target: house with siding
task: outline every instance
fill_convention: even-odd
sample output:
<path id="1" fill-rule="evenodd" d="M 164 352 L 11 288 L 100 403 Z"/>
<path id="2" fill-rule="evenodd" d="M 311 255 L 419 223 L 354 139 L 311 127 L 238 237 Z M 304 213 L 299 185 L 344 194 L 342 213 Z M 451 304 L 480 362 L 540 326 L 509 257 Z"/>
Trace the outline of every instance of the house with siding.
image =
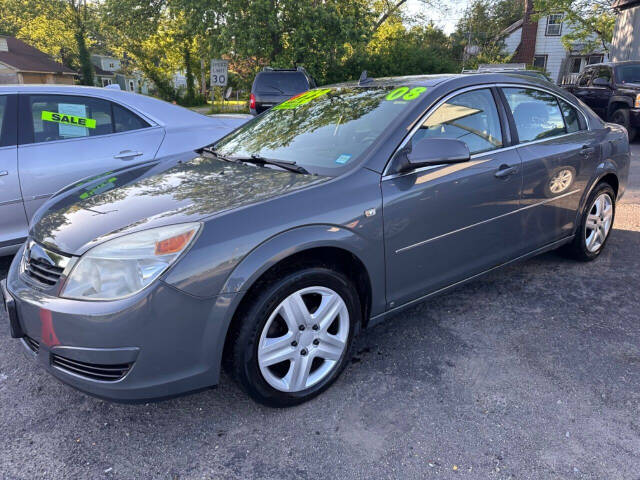
<path id="1" fill-rule="evenodd" d="M 611 51 L 611 60 L 616 61 L 640 60 L 640 0 L 616 0 L 612 6 L 619 12 L 617 17 L 612 40 Z"/>
<path id="2" fill-rule="evenodd" d="M 55 61 L 48 55 L 34 47 L 14 37 L 6 36 L 0 36 L 0 84 L 66 84 L 73 85 L 78 74 L 73 70 Z"/>
<path id="3" fill-rule="evenodd" d="M 524 17 L 505 29 L 503 33 L 506 52 L 513 55 L 511 62 L 522 63 L 539 68 L 547 72 L 553 81 L 560 84 L 573 82 L 579 73 L 587 64 L 598 63 L 608 59 L 607 54 L 603 49 L 585 52 L 583 45 L 575 45 L 574 50 L 568 51 L 562 43 L 562 36 L 570 32 L 572 27 L 564 22 L 562 13 L 548 15 L 539 20 L 535 19 L 532 0 L 526 0 Z"/>

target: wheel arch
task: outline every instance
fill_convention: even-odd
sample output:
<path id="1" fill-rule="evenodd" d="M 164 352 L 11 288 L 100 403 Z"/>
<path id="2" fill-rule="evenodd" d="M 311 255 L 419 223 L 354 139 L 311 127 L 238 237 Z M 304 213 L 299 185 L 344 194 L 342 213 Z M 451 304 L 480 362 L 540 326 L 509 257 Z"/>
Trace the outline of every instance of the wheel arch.
<path id="1" fill-rule="evenodd" d="M 293 229 L 274 236 L 251 251 L 235 268 L 226 281 L 221 292 L 222 296 L 233 296 L 225 320 L 227 324 L 222 330 L 224 334 L 220 340 L 224 342 L 220 349 L 223 362 L 227 355 L 226 350 L 228 341 L 241 317 L 240 313 L 251 297 L 251 292 L 270 277 L 296 265 L 325 265 L 337 269 L 352 279 L 359 294 L 363 316 L 361 324 L 365 327 L 375 307 L 373 303 L 375 298 L 382 298 L 384 303 L 384 256 L 370 242 L 352 231 L 337 225 L 314 225 Z"/>
<path id="2" fill-rule="evenodd" d="M 601 183 L 604 182 L 608 183 L 613 189 L 617 198 L 620 184 L 617 170 L 614 164 L 608 160 L 598 166 L 596 173 L 588 188 L 584 191 L 581 199 L 579 208 L 577 212 L 574 229 L 577 229 L 579 222 L 587 201 L 591 193 L 596 186 Z"/>
<path id="3" fill-rule="evenodd" d="M 621 96 L 613 96 L 610 100 L 607 113 L 607 122 L 611 117 L 611 116 L 617 109 L 624 108 L 631 108 L 632 104 L 631 100 L 627 97 Z"/>

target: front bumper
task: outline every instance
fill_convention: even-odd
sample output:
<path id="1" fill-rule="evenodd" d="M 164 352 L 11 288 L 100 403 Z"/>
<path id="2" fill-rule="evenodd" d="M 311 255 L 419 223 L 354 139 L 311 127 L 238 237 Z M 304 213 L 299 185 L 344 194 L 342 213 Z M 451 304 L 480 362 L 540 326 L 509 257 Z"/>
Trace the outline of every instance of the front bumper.
<path id="1" fill-rule="evenodd" d="M 110 400 L 127 402 L 144 401 L 170 397 L 215 385 L 218 381 L 229 306 L 232 302 L 233 294 L 204 299 L 196 298 L 160 281 L 135 296 L 120 301 L 98 302 L 70 300 L 48 295 L 40 291 L 21 278 L 18 266 L 22 250 L 15 257 L 6 280 L 6 291 L 17 315 L 20 340 L 28 356 L 58 379 L 89 394 Z"/>
<path id="2" fill-rule="evenodd" d="M 640 128 L 640 109 L 632 108 L 630 110 L 629 108 L 630 120 L 630 126 L 633 128 Z"/>

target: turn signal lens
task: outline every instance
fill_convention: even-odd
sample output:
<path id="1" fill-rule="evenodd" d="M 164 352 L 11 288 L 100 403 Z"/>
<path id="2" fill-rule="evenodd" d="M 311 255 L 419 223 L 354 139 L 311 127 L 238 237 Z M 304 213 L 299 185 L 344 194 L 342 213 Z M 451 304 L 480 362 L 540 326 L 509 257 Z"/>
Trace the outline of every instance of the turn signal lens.
<path id="1" fill-rule="evenodd" d="M 640 94 L 637 94 L 635 100 L 635 108 L 640 108 Z"/>
<path id="2" fill-rule="evenodd" d="M 170 238 L 155 242 L 155 255 L 163 255 L 176 253 L 182 251 L 189 242 L 194 233 L 194 229 L 185 233 L 180 234 Z"/>

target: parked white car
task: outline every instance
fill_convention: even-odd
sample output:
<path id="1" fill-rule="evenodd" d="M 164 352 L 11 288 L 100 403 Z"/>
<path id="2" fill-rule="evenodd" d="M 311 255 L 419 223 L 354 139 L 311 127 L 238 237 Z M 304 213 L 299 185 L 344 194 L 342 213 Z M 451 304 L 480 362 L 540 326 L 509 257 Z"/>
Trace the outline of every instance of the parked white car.
<path id="1" fill-rule="evenodd" d="M 0 255 L 12 253 L 26 239 L 29 220 L 41 204 L 62 187 L 81 179 L 127 166 L 194 150 L 212 143 L 245 122 L 247 118 L 237 117 L 212 118 L 154 98 L 114 89 L 55 85 L 0 85 Z"/>

